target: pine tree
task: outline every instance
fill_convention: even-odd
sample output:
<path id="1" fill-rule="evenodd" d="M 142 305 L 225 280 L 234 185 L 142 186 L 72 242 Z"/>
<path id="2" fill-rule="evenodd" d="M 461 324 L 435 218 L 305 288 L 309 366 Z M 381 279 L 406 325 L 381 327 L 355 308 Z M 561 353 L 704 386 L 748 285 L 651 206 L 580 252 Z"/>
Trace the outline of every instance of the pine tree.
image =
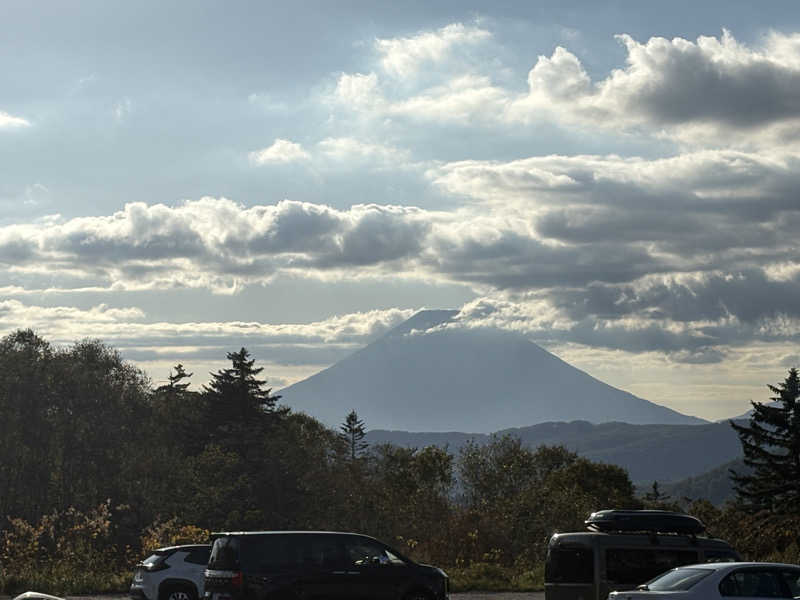
<path id="1" fill-rule="evenodd" d="M 654 481 L 651 488 L 651 492 L 649 492 L 645 495 L 645 499 L 649 502 L 656 503 L 667 500 L 669 497 L 661 492 L 658 482 Z"/>
<path id="2" fill-rule="evenodd" d="M 271 395 L 271 388 L 264 389 L 266 381 L 257 378 L 264 368 L 254 368 L 255 360 L 249 358 L 250 354 L 244 347 L 239 352 L 227 353 L 227 357 L 232 363 L 232 367 L 211 374 L 212 380 L 204 389 L 204 394 L 208 402 L 209 431 L 213 433 L 238 436 L 242 427 L 257 429 L 266 416 L 275 414 L 275 405 L 280 396 Z"/>
<path id="3" fill-rule="evenodd" d="M 168 383 L 156 389 L 156 392 L 180 393 L 185 391 L 189 387 L 190 383 L 179 383 L 184 379 L 188 379 L 192 377 L 193 373 L 187 373 L 182 364 L 178 363 L 174 368 L 175 372 L 170 371 L 170 375 L 168 377 Z"/>
<path id="4" fill-rule="evenodd" d="M 744 454 L 744 463 L 752 469 L 750 474 L 739 474 L 731 469 L 731 475 L 740 506 L 749 512 L 800 516 L 800 382 L 797 369 L 791 368 L 785 380 L 776 386 L 768 385 L 769 389 L 775 394 L 772 405 L 752 402 L 753 410 L 748 426 L 729 422 L 740 438 Z"/>
<path id="5" fill-rule="evenodd" d="M 339 436 L 347 446 L 349 457 L 353 462 L 368 448 L 368 443 L 364 442 L 365 433 L 364 422 L 358 418 L 356 411 L 352 410 L 347 416 L 345 421 L 340 427 L 341 432 Z"/>

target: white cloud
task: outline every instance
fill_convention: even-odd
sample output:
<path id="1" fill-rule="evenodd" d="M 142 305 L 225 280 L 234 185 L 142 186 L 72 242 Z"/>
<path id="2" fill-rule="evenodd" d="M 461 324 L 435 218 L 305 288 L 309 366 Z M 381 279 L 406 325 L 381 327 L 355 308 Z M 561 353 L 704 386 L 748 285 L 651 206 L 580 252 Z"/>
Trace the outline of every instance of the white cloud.
<path id="1" fill-rule="evenodd" d="M 173 207 L 132 203 L 113 215 L 0 227 L 0 260 L 15 277 L 71 276 L 71 287 L 106 287 L 112 283 L 125 289 L 203 287 L 230 292 L 250 283 L 265 282 L 281 272 L 319 279 L 405 276 L 426 280 L 451 281 L 499 289 L 545 289 L 557 286 L 585 286 L 594 281 L 618 284 L 637 280 L 649 273 L 683 273 L 717 269 L 732 272 L 758 270 L 769 273 L 769 280 L 793 281 L 796 258 L 796 229 L 800 213 L 792 194 L 799 184 L 800 155 L 705 151 L 657 160 L 611 156 L 544 156 L 509 162 L 465 161 L 441 165 L 429 171 L 430 180 L 448 194 L 467 196 L 472 201 L 468 208 L 453 212 L 439 212 L 404 206 L 359 204 L 342 211 L 324 205 L 290 201 L 245 207 L 225 199 L 205 198 Z M 319 145 L 322 151 L 346 161 L 362 156 L 392 160 L 394 150 L 350 138 L 336 138 Z"/>
<path id="2" fill-rule="evenodd" d="M 408 151 L 382 144 L 369 142 L 352 137 L 340 137 L 336 138 L 327 138 L 318 143 L 320 151 L 329 158 L 339 161 L 356 161 L 380 163 L 390 165 L 398 165 L 409 160 L 410 156 Z"/>
<path id="3" fill-rule="evenodd" d="M 464 283 L 484 294 L 494 291 L 523 297 L 533 308 L 506 320 L 513 327 L 550 338 L 551 342 L 668 352 L 678 362 L 717 360 L 721 346 L 755 340 L 785 341 L 800 333 L 800 267 L 795 246 L 800 210 L 793 196 L 800 183 L 800 155 L 787 152 L 704 151 L 655 160 L 609 156 L 543 156 L 514 161 L 462 161 L 430 169 L 429 179 L 447 193 L 468 196 L 469 206 L 450 212 L 377 204 L 357 204 L 344 211 L 324 205 L 290 201 L 246 207 L 225 199 L 203 198 L 173 207 L 133 202 L 113 215 L 0 226 L 0 261 L 14 282 L 33 290 L 36 281 L 48 281 L 51 288 L 142 290 L 192 287 L 231 292 L 282 275 L 327 280 L 378 278 Z M 321 153 L 347 160 L 384 153 L 389 161 L 393 149 L 353 138 L 331 138 L 318 146 Z"/>
<path id="4" fill-rule="evenodd" d="M 417 310 L 392 308 L 336 315 L 316 322 L 275 324 L 251 321 L 189 322 L 148 322 L 141 310 L 134 308 L 110 308 L 102 304 L 85 310 L 67 306 L 39 306 L 12 300 L 0 301 L 0 337 L 21 328 L 30 328 L 53 344 L 67 345 L 90 336 L 110 345 L 121 352 L 122 356 L 145 369 L 156 380 L 156 385 L 165 380 L 171 368 L 179 361 L 196 374 L 193 384 L 201 385 L 208 373 L 230 366 L 225 359 L 226 352 L 245 346 L 267 371 L 269 385 L 279 387 L 301 379 L 359 349 L 410 317 Z"/>
<path id="5" fill-rule="evenodd" d="M 450 79 L 445 84 L 427 89 L 415 96 L 389 104 L 384 108 L 384 112 L 391 115 L 401 115 L 415 120 L 464 123 L 472 121 L 482 121 L 493 122 L 507 111 L 510 101 L 506 91 L 492 84 L 488 77 L 472 75 L 464 75 Z"/>
<path id="6" fill-rule="evenodd" d="M 486 30 L 453 27 L 449 35 L 442 33 L 449 28 L 413 37 L 382 41 L 378 46 L 383 55 L 381 72 L 388 77 L 406 76 L 405 86 L 386 85 L 377 74 L 341 74 L 334 96 L 343 107 L 369 118 L 388 116 L 438 122 L 499 124 L 505 126 L 556 121 L 562 125 L 590 130 L 611 130 L 670 137 L 695 146 L 721 146 L 757 147 L 800 140 L 800 34 L 770 33 L 761 47 L 748 47 L 738 41 L 726 30 L 719 37 L 701 36 L 695 41 L 654 37 L 641 43 L 625 33 L 617 36 L 627 51 L 626 65 L 593 82 L 576 55 L 563 47 L 556 47 L 551 56 L 540 56 L 528 74 L 528 90 L 525 94 L 496 84 L 493 78 L 504 70 L 496 61 L 486 56 L 478 62 L 451 62 L 451 68 L 427 71 L 418 81 L 410 77 L 426 59 L 434 62 L 465 48 L 455 41 L 481 42 L 491 36 Z"/>
<path id="7" fill-rule="evenodd" d="M 252 164 L 257 165 L 273 164 L 274 163 L 282 164 L 310 159 L 310 155 L 304 150 L 300 144 L 283 139 L 277 138 L 271 146 L 260 150 L 249 152 L 249 158 Z"/>
<path id="8" fill-rule="evenodd" d="M 529 74 L 529 95 L 517 100 L 508 117 L 513 120 L 537 120 L 544 114 L 564 121 L 594 128 L 644 128 L 653 132 L 663 131 L 684 141 L 702 139 L 699 145 L 718 142 L 757 144 L 766 131 L 772 137 L 796 128 L 800 117 L 800 104 L 796 99 L 800 92 L 800 36 L 772 33 L 762 48 L 750 48 L 738 42 L 729 31 L 724 31 L 720 37 L 701 36 L 694 42 L 681 38 L 666 39 L 655 36 L 642 44 L 626 34 L 617 36 L 628 52 L 627 67 L 615 70 L 605 79 L 592 83 L 577 57 L 559 46 L 550 57 L 541 56 Z"/>
<path id="9" fill-rule="evenodd" d="M 363 74 L 359 73 L 353 74 L 342 73 L 339 78 L 333 96 L 334 100 L 353 109 L 363 110 L 367 109 L 371 110 L 384 103 L 379 87 L 378 77 L 375 73 Z"/>
<path id="10" fill-rule="evenodd" d="M 411 207 L 356 205 L 343 212 L 326 206 L 288 201 L 269 206 L 243 207 L 225 199 L 203 198 L 174 208 L 159 204 L 132 203 L 111 216 L 77 218 L 61 222 L 46 222 L 0 228 L 0 262 L 17 274 L 70 274 L 82 282 L 78 287 L 97 286 L 99 281 L 112 282 L 127 289 L 169 288 L 174 286 L 207 287 L 220 291 L 234 289 L 241 283 L 265 281 L 277 272 L 322 273 L 359 268 L 367 271 L 393 262 L 411 260 L 418 255 L 429 229 L 430 213 Z"/>
<path id="11" fill-rule="evenodd" d="M 115 103 L 112 111 L 115 119 L 120 122 L 126 119 L 131 112 L 133 108 L 133 104 L 130 98 L 125 97 Z"/>
<path id="12" fill-rule="evenodd" d="M 17 300 L 0 300 L 0 332 L 8 333 L 24 322 L 26 327 L 46 330 L 59 341 L 67 341 L 84 337 L 87 330 L 92 330 L 96 336 L 105 339 L 124 339 L 134 335 L 151 339 L 181 338 L 185 336 L 212 339 L 224 336 L 242 336 L 258 340 L 261 344 L 274 343 L 361 343 L 388 330 L 411 316 L 415 311 L 411 309 L 387 309 L 336 315 L 324 320 L 307 323 L 272 324 L 260 322 L 194 322 L 184 323 L 146 322 L 144 313 L 139 308 L 111 308 L 103 304 L 87 309 L 64 306 L 49 307 L 25 304 Z"/>
<path id="13" fill-rule="evenodd" d="M 49 197 L 49 189 L 44 185 L 40 183 L 35 183 L 31 185 L 27 186 L 26 185 L 23 204 L 30 206 L 38 206 L 46 202 Z"/>
<path id="14" fill-rule="evenodd" d="M 27 127 L 31 125 L 29 121 L 23 118 L 14 116 L 7 113 L 3 111 L 0 111 L 0 129 L 9 128 Z"/>
<path id="15" fill-rule="evenodd" d="M 488 31 L 477 27 L 467 26 L 461 23 L 454 23 L 435 31 L 423 32 L 413 37 L 385 39 L 378 39 L 375 43 L 376 48 L 382 55 L 381 63 L 384 71 L 395 77 L 406 78 L 416 73 L 419 68 L 426 62 L 439 62 L 455 47 L 476 44 L 490 39 L 493 35 Z"/>

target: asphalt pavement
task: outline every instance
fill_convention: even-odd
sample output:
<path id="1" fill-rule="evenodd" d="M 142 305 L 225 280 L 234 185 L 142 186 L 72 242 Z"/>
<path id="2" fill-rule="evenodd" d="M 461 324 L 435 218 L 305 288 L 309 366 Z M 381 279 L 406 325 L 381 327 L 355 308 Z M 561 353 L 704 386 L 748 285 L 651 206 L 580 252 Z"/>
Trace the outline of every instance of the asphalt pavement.
<path id="1" fill-rule="evenodd" d="M 450 600 L 544 600 L 544 592 L 517 593 L 505 592 L 467 592 L 465 593 L 450 593 Z M 127 594 L 106 594 L 102 595 L 67 596 L 67 600 L 129 600 Z M 9 596 L 0 596 L 0 600 L 10 600 Z"/>

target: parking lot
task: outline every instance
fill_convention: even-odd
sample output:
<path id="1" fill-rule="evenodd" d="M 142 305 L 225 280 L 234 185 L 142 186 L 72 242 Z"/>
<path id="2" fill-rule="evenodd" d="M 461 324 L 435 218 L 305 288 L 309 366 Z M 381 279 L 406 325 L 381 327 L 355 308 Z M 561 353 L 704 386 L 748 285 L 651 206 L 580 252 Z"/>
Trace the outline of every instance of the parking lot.
<path id="1" fill-rule="evenodd" d="M 544 592 L 516 593 L 490 592 L 468 592 L 466 593 L 450 593 L 450 600 L 544 600 Z M 79 596 L 68 596 L 66 600 L 128 600 L 127 594 L 111 594 L 107 595 Z M 9 596 L 0 596 L 0 600 L 9 600 Z"/>

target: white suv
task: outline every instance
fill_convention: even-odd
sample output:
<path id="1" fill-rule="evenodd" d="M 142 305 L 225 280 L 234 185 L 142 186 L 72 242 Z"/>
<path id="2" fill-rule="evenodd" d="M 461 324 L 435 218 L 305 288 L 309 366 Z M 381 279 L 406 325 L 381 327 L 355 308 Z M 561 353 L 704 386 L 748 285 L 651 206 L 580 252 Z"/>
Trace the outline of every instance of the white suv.
<path id="1" fill-rule="evenodd" d="M 204 575 L 210 552 L 210 544 L 195 544 L 160 548 L 143 561 L 137 564 L 129 595 L 132 600 L 196 600 L 203 597 L 204 583 Z"/>

